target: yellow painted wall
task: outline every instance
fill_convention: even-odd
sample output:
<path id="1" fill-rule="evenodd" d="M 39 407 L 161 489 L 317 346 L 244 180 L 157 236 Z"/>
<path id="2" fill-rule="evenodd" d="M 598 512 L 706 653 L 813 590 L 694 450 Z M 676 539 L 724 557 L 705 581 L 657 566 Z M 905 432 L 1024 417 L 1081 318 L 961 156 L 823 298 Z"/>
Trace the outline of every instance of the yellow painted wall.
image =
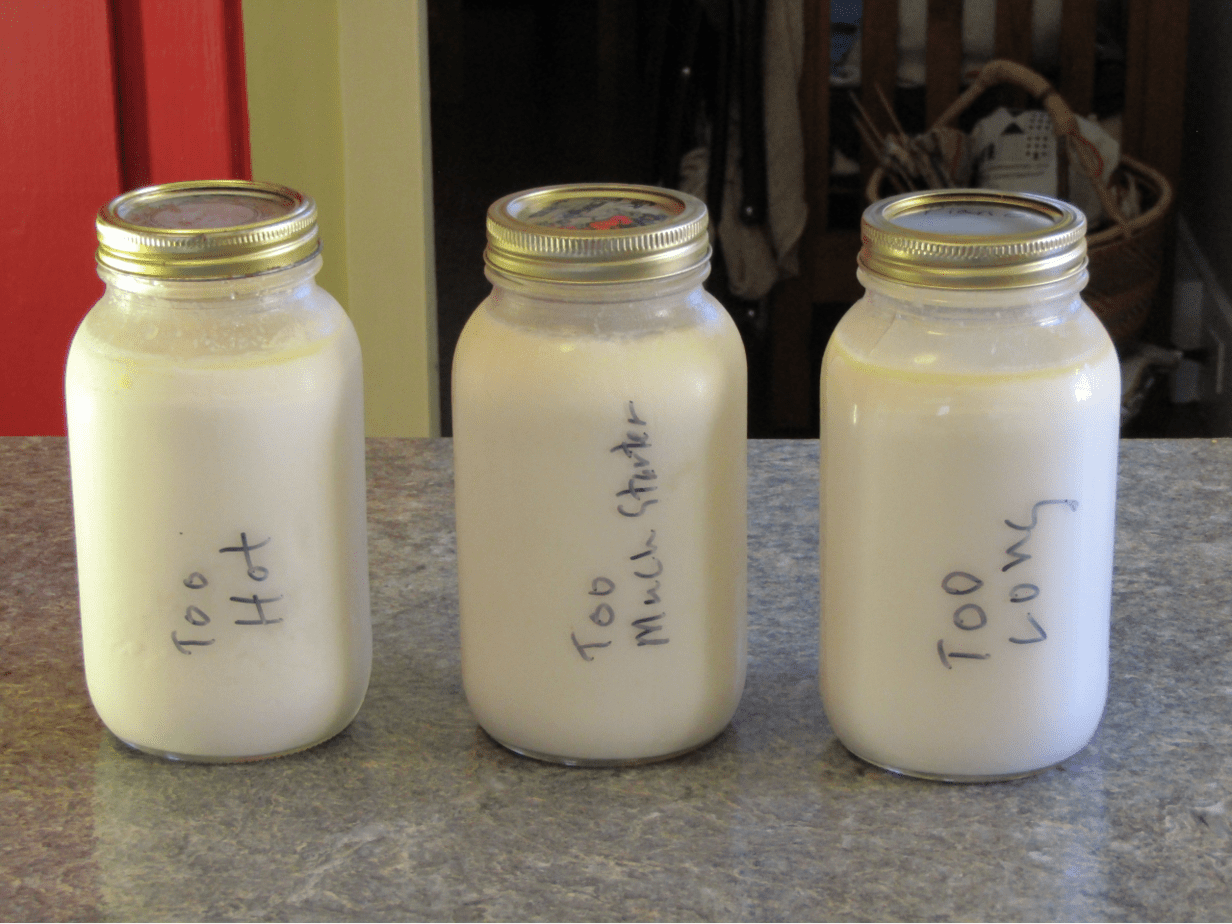
<path id="1" fill-rule="evenodd" d="M 325 262 L 319 281 L 347 308 L 364 350 L 366 430 L 372 436 L 427 436 L 439 434 L 439 410 L 428 93 L 426 0 L 243 0 L 253 178 L 282 182 L 313 196 L 319 207 Z"/>

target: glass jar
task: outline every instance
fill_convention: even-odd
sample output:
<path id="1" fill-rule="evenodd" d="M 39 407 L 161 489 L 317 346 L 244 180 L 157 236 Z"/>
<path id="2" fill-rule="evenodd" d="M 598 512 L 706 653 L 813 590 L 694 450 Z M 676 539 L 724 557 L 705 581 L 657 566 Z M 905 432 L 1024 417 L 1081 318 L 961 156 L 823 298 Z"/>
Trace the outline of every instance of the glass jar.
<path id="1" fill-rule="evenodd" d="M 1084 748 L 1098 727 L 1106 699 L 1120 393 L 1118 361 L 1112 341 L 1079 294 L 1087 278 L 1084 215 L 1066 202 L 980 190 L 949 190 L 894 196 L 865 212 L 858 274 L 867 294 L 842 318 L 824 354 L 821 389 L 821 692 L 828 719 L 843 745 L 866 761 L 906 774 L 951 780 L 987 780 L 1024 775 L 1056 764 Z"/>
<path id="2" fill-rule="evenodd" d="M 366 529 L 361 357 L 356 333 L 340 305 L 314 281 L 321 264 L 315 204 L 286 187 L 241 181 L 171 183 L 124 194 L 99 211 L 97 264 L 107 290 L 76 331 L 67 361 L 66 395 L 85 670 L 91 700 L 104 723 L 122 741 L 141 750 L 182 760 L 227 761 L 273 756 L 312 746 L 333 736 L 354 718 L 366 693 L 371 661 Z"/>
<path id="3" fill-rule="evenodd" d="M 487 275 L 494 289 L 465 325 L 454 357 L 452 394 L 462 665 L 465 692 L 477 721 L 495 740 L 518 753 L 568 764 L 603 765 L 665 758 L 712 740 L 729 723 L 743 691 L 746 654 L 746 366 L 741 338 L 727 312 L 703 290 L 710 255 L 705 204 L 686 194 L 649 187 L 578 185 L 534 190 L 502 198 L 488 210 Z"/>

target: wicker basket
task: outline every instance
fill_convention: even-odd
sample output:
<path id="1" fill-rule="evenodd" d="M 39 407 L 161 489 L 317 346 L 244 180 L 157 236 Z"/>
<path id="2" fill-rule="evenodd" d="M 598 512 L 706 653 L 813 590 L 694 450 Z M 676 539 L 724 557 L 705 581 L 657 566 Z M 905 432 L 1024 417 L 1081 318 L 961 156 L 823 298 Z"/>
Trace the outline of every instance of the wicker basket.
<path id="1" fill-rule="evenodd" d="M 1172 188 L 1162 173 L 1134 158 L 1123 154 L 1107 185 L 1101 182 L 1098 158 L 1090 146 L 1081 140 L 1074 113 L 1045 78 L 1026 67 L 1010 61 L 996 60 L 987 63 L 971 86 L 938 118 L 932 130 L 951 124 L 985 90 L 1002 83 L 1020 87 L 1039 100 L 1052 119 L 1057 136 L 1065 138 L 1068 156 L 1076 159 L 1098 193 L 1105 211 L 1113 221 L 1108 227 L 1087 233 L 1090 281 L 1083 295 L 1119 347 L 1130 343 L 1142 329 L 1153 307 L 1162 271 L 1167 221 L 1173 198 Z M 871 175 L 866 191 L 870 203 L 885 196 L 886 170 L 880 166 Z M 1118 201 L 1134 192 L 1141 199 L 1140 213 L 1125 219 Z"/>

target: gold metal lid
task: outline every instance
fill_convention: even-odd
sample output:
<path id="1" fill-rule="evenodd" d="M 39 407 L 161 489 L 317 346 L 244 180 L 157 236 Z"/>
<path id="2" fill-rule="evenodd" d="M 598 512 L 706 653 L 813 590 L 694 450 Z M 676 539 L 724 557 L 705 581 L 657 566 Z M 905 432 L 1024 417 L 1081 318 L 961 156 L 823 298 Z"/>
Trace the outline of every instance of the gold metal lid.
<path id="1" fill-rule="evenodd" d="M 1082 273 L 1087 267 L 1085 215 L 1072 204 L 1042 196 L 981 189 L 949 189 L 908 193 L 881 200 L 866 208 L 862 221 L 862 248 L 857 262 L 863 270 L 889 280 L 915 286 L 958 289 L 988 289 L 1031 286 L 1059 281 Z"/>
<path id="2" fill-rule="evenodd" d="M 122 194 L 100 210 L 96 223 L 99 245 L 96 258 L 99 265 L 123 273 L 152 278 L 226 278 L 254 275 L 293 265 L 313 257 L 320 249 L 316 207 L 312 199 L 286 187 L 274 184 L 239 180 L 179 182 L 147 187 Z"/>
<path id="3" fill-rule="evenodd" d="M 574 184 L 541 188 L 507 195 L 488 208 L 485 262 L 497 273 L 529 280 L 581 283 L 606 283 L 660 279 L 704 266 L 710 257 L 707 208 L 702 201 L 686 193 L 649 186 L 614 184 Z"/>

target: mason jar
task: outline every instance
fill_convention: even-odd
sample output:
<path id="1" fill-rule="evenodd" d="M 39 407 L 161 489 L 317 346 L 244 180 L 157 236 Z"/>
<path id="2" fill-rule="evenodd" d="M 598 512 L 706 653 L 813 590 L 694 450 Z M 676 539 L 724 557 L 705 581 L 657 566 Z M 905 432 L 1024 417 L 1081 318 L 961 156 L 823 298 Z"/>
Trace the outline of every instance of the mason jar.
<path id="1" fill-rule="evenodd" d="M 746 659 L 746 366 L 741 338 L 724 308 L 703 290 L 710 254 L 705 205 L 687 194 L 650 187 L 576 184 L 517 193 L 497 201 L 488 212 L 486 271 L 494 289 L 466 323 L 454 357 L 452 398 L 463 685 L 473 714 L 492 739 L 521 754 L 568 764 L 600 765 L 654 760 L 688 751 L 716 737 L 730 721 L 742 694 Z"/>
<path id="2" fill-rule="evenodd" d="M 278 755 L 312 746 L 335 735 L 355 717 L 367 689 L 371 659 L 366 530 L 361 357 L 356 333 L 340 305 L 314 281 L 321 264 L 315 204 L 285 186 L 239 181 L 171 183 L 124 194 L 99 211 L 97 263 L 107 290 L 77 329 L 67 360 L 66 394 L 84 658 L 89 694 L 102 721 L 121 741 L 147 752 L 186 760 L 229 761 Z"/>
<path id="3" fill-rule="evenodd" d="M 897 196 L 874 204 L 864 213 L 858 274 L 867 294 L 842 318 L 824 353 L 821 388 L 821 694 L 828 719 L 842 744 L 864 760 L 905 774 L 950 780 L 993 780 L 1036 772 L 1071 757 L 1088 743 L 1099 724 L 1106 698 L 1121 377 L 1116 352 L 1102 324 L 1079 296 L 1087 278 L 1084 216 L 1071 205 L 1051 199 L 981 190 L 945 190 Z"/>

